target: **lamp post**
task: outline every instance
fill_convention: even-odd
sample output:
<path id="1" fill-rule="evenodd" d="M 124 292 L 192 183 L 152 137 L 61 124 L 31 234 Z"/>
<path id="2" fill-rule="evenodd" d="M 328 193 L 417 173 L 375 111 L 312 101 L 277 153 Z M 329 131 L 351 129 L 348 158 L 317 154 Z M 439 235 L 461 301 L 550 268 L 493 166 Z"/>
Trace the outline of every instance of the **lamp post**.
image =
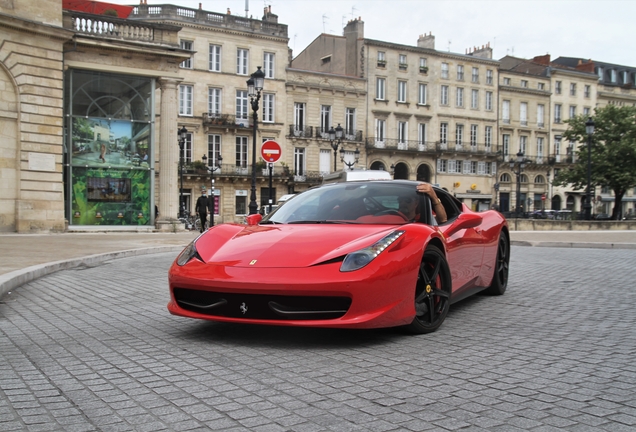
<path id="1" fill-rule="evenodd" d="M 185 216 L 184 212 L 185 208 L 183 200 L 183 175 L 184 153 L 185 143 L 187 135 L 187 129 L 183 126 L 178 132 L 178 143 L 180 150 L 180 163 L 179 167 L 180 177 L 180 189 L 179 212 L 179 217 L 183 218 Z"/>
<path id="2" fill-rule="evenodd" d="M 338 124 L 334 131 L 333 125 L 329 130 L 328 133 L 330 144 L 334 152 L 334 173 L 336 170 L 336 161 L 338 152 L 338 148 L 342 140 L 343 134 L 343 128 Z"/>
<path id="3" fill-rule="evenodd" d="M 353 167 L 359 162 L 360 152 L 358 148 L 357 147 L 354 153 L 354 162 L 351 162 L 345 161 L 345 152 L 344 147 L 340 149 L 340 158 L 341 162 L 345 165 L 351 170 L 353 170 Z"/>
<path id="4" fill-rule="evenodd" d="M 258 66 L 256 71 L 252 75 L 248 81 L 247 79 L 248 90 L 248 94 L 253 112 L 253 134 L 252 157 L 251 195 L 250 193 L 249 214 L 251 215 L 257 213 L 258 205 L 256 201 L 256 146 L 257 122 L 260 96 L 263 88 L 265 75 L 260 66 Z"/>
<path id="5" fill-rule="evenodd" d="M 222 158 L 220 154 L 217 156 L 216 161 L 214 161 L 212 166 L 207 166 L 207 156 L 204 154 L 202 157 L 203 162 L 207 167 L 207 169 L 211 176 L 211 194 L 210 199 L 212 200 L 210 216 L 210 227 L 214 226 L 215 197 L 214 190 L 215 192 L 215 185 L 214 174 L 216 170 L 221 168 Z"/>
<path id="6" fill-rule="evenodd" d="M 526 162 L 524 158 L 524 153 L 520 150 L 516 155 L 516 160 L 510 160 L 510 167 L 514 172 L 515 166 L 517 169 L 515 173 L 517 182 L 516 187 L 516 198 L 515 217 L 520 218 L 521 197 L 521 174 Z"/>
<path id="7" fill-rule="evenodd" d="M 595 124 L 592 118 L 590 116 L 585 124 L 587 136 L 588 136 L 587 141 L 588 158 L 587 165 L 587 189 L 586 193 L 585 214 L 585 220 L 591 220 L 591 210 L 592 206 L 591 201 L 591 146 L 592 136 L 594 132 Z"/>

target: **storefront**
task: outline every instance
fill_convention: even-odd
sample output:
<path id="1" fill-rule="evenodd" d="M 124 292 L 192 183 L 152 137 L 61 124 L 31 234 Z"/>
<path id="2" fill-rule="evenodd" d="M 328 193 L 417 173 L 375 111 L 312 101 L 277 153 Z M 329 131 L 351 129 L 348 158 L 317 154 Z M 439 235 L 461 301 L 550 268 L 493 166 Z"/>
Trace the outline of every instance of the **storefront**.
<path id="1" fill-rule="evenodd" d="M 74 69 L 68 69 L 65 76 L 65 211 L 70 226 L 154 226 L 154 98 L 155 82 L 153 78 Z"/>

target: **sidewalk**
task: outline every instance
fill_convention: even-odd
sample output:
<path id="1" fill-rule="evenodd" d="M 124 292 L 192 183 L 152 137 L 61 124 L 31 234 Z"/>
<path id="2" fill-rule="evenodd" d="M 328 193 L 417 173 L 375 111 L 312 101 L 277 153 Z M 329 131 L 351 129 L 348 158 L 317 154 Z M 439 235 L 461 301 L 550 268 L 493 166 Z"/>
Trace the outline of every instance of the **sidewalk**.
<path id="1" fill-rule="evenodd" d="M 199 234 L 195 231 L 174 233 L 142 233 L 134 232 L 35 234 L 0 234 L 0 296 L 14 288 L 45 275 L 59 270 L 84 265 L 95 265 L 107 260 L 151 253 L 174 252 L 174 256 Z M 636 249 L 636 231 L 511 231 L 511 244 L 519 246 Z"/>

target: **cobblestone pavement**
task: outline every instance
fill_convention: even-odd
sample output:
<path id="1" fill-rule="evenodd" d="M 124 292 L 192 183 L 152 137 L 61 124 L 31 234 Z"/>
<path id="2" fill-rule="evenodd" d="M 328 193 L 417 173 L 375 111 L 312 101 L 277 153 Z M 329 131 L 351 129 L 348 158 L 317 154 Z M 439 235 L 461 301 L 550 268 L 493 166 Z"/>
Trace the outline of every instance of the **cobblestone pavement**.
<path id="1" fill-rule="evenodd" d="M 636 430 L 636 331 L 634 275 L 635 250 L 533 248 L 513 246 L 509 290 L 501 297 L 476 296 L 453 306 L 446 321 L 436 334 L 412 337 L 395 330 L 352 331 L 227 325 L 175 317 L 168 314 L 167 268 L 176 254 L 167 253 L 114 260 L 99 265 L 60 271 L 24 285 L 4 298 L 0 308 L 0 431 L 158 431 L 162 430 L 285 431 L 632 431 Z"/>

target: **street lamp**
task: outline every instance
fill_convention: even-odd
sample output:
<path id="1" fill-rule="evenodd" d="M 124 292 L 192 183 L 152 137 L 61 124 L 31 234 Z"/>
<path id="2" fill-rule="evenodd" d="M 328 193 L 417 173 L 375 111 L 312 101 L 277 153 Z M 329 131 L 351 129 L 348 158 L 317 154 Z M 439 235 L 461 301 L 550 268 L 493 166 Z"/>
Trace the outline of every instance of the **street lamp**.
<path id="1" fill-rule="evenodd" d="M 354 162 L 351 162 L 345 161 L 345 152 L 344 147 L 340 149 L 340 158 L 341 162 L 345 165 L 351 170 L 353 170 L 353 167 L 359 162 L 360 152 L 358 148 L 357 147 L 354 153 Z"/>
<path id="2" fill-rule="evenodd" d="M 207 169 L 211 176 L 211 197 L 210 197 L 212 201 L 211 205 L 210 220 L 210 227 L 214 226 L 215 196 L 214 192 L 215 190 L 215 186 L 214 173 L 216 170 L 221 168 L 222 156 L 219 154 L 211 167 L 207 165 L 207 156 L 204 154 L 202 157 L 203 163 L 206 165 Z"/>
<path id="3" fill-rule="evenodd" d="M 183 176 L 184 166 L 183 168 L 184 160 L 184 153 L 185 143 L 187 135 L 187 130 L 184 125 L 178 132 L 178 143 L 180 150 L 180 163 L 179 167 L 180 175 L 180 190 L 179 213 L 179 217 L 184 218 L 185 216 L 184 212 L 185 208 L 183 200 Z"/>
<path id="4" fill-rule="evenodd" d="M 516 175 L 517 184 L 516 187 L 516 200 L 515 217 L 518 218 L 520 217 L 521 198 L 521 172 L 525 167 L 526 161 L 524 158 L 524 153 L 520 150 L 516 155 L 516 160 L 510 160 L 510 168 L 514 171 L 515 167 L 517 168 Z"/>
<path id="5" fill-rule="evenodd" d="M 338 148 L 342 140 L 343 134 L 343 128 L 338 124 L 334 131 L 333 125 L 329 130 L 328 133 L 330 144 L 334 152 L 334 173 L 336 170 L 336 164 L 337 154 Z"/>
<path id="6" fill-rule="evenodd" d="M 256 201 L 256 146 L 257 124 L 259 102 L 264 84 L 265 75 L 260 66 L 258 66 L 256 71 L 252 75 L 248 81 L 247 79 L 248 90 L 248 94 L 253 112 L 253 134 L 252 157 L 252 167 L 251 190 L 249 209 L 249 214 L 252 215 L 257 213 L 258 205 Z"/>
<path id="7" fill-rule="evenodd" d="M 585 214 L 585 220 L 591 220 L 591 210 L 592 206 L 591 201 L 591 146 L 592 136 L 594 132 L 595 124 L 592 118 L 590 116 L 585 124 L 587 136 L 588 136 L 587 141 L 588 158 L 587 167 L 587 189 L 586 193 Z"/>

